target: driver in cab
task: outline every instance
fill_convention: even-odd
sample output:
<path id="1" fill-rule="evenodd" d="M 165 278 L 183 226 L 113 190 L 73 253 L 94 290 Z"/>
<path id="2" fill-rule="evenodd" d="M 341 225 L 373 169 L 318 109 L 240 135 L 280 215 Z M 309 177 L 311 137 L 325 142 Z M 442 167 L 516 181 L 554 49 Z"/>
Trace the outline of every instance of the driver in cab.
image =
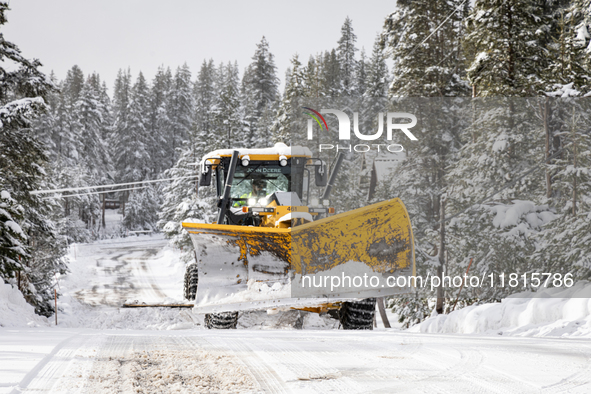
<path id="1" fill-rule="evenodd" d="M 266 197 L 265 188 L 267 183 L 262 179 L 255 179 L 252 183 L 252 189 L 249 193 L 245 193 L 239 197 L 243 200 L 237 201 L 232 206 L 237 208 L 248 205 L 248 200 L 253 198 L 258 201 L 259 198 Z"/>

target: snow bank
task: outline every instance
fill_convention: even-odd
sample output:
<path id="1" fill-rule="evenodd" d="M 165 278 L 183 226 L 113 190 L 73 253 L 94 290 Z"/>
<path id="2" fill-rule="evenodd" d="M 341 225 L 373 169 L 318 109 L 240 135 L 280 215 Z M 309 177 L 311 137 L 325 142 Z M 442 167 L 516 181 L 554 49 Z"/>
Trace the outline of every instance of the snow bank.
<path id="1" fill-rule="evenodd" d="M 59 316 L 59 327 L 78 328 L 105 329 L 142 330 L 164 330 L 197 329 L 203 328 L 203 317 L 193 313 L 189 309 L 179 308 L 123 308 L 85 305 L 74 299 L 69 299 L 62 312 Z"/>
<path id="2" fill-rule="evenodd" d="M 34 308 L 26 302 L 21 292 L 11 286 L 11 285 L 0 282 L 0 327 L 8 327 L 12 328 L 17 327 L 35 327 L 48 325 L 47 319 L 34 313 Z"/>
<path id="3" fill-rule="evenodd" d="M 536 298 L 526 298 L 532 296 L 531 292 L 518 293 L 505 299 L 500 303 L 493 303 L 467 307 L 449 314 L 436 316 L 428 319 L 422 323 L 410 328 L 411 332 L 440 333 L 484 334 L 522 336 L 591 337 L 591 283 L 582 280 L 569 289 L 551 288 L 535 294 Z"/>

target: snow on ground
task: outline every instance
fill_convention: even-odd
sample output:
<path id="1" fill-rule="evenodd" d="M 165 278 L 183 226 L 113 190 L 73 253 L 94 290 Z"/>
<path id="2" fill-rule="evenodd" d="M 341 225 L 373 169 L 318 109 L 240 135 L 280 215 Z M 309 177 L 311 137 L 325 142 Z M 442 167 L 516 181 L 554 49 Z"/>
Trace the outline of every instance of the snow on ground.
<path id="1" fill-rule="evenodd" d="M 23 330 L 0 330 L 0 393 L 28 393 L 44 391 L 54 393 L 296 393 L 366 393 L 371 392 L 458 393 L 588 393 L 591 389 L 591 341 L 581 339 L 517 338 L 429 334 L 382 330 L 358 332 L 335 330 L 202 330 L 156 331 L 65 329 L 32 328 Z"/>
<path id="2" fill-rule="evenodd" d="M 35 314 L 32 306 L 26 302 L 21 292 L 9 284 L 0 283 L 0 327 L 35 327 L 48 325 L 47 319 Z"/>
<path id="3" fill-rule="evenodd" d="M 338 322 L 325 316 L 299 311 L 291 311 L 268 314 L 264 311 L 241 312 L 237 330 L 205 330 L 202 317 L 189 308 L 121 308 L 125 301 L 169 303 L 182 302 L 182 283 L 184 270 L 179 251 L 169 247 L 161 235 L 153 234 L 74 245 L 70 249 L 70 273 L 59 278 L 59 325 L 55 328 L 54 319 L 36 316 L 17 290 L 8 285 L 0 286 L 0 393 L 50 392 L 55 393 L 175 393 L 282 393 L 451 392 L 548 393 L 567 392 L 586 393 L 591 392 L 591 331 L 591 283 L 578 283 L 570 290 L 547 290 L 542 295 L 564 298 L 508 298 L 501 303 L 469 307 L 445 316 L 434 317 L 410 330 L 385 329 L 377 313 L 378 328 L 372 331 L 355 332 L 338 330 Z M 505 337 L 510 336 L 568 336 L 572 338 L 533 338 Z M 390 323 L 397 328 L 396 316 L 388 312 Z M 443 334 L 439 333 L 469 333 L 474 335 Z"/>
<path id="4" fill-rule="evenodd" d="M 203 320 L 204 316 L 193 312 L 191 308 L 123 308 L 122 304 L 187 304 L 182 295 L 184 271 L 185 266 L 180 260 L 180 251 L 169 246 L 161 234 L 133 236 L 127 238 L 103 240 L 94 243 L 72 245 L 70 249 L 70 273 L 60 278 L 59 285 L 58 318 L 60 327 L 104 329 L 161 330 L 196 329 L 204 329 Z M 337 328 L 338 322 L 326 316 L 320 317 L 313 313 L 295 311 L 281 312 L 270 315 L 265 311 L 241 312 L 239 328 L 266 329 L 294 329 L 297 319 L 302 319 L 304 328 L 327 329 Z"/>
<path id="5" fill-rule="evenodd" d="M 432 317 L 408 330 L 413 332 L 479 334 L 522 336 L 584 337 L 591 338 L 591 283 L 582 281 L 567 289 L 553 288 L 544 290 L 534 294 L 528 292 L 516 294 L 497 303 L 470 306 L 453 312 L 448 315 L 441 315 Z"/>

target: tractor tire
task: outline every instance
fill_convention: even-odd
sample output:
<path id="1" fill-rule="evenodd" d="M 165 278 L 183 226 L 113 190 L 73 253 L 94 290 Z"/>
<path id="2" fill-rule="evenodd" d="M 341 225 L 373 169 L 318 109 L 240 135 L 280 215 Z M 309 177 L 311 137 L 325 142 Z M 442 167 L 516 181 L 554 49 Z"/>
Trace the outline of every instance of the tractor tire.
<path id="1" fill-rule="evenodd" d="M 339 311 L 339 319 L 344 330 L 372 330 L 374 320 L 376 305 L 376 298 L 369 298 L 360 301 L 348 302 L 344 302 Z"/>
<path id="2" fill-rule="evenodd" d="M 238 318 L 238 312 L 223 312 L 219 313 L 205 314 L 205 324 L 208 329 L 236 329 Z"/>
<path id="3" fill-rule="evenodd" d="M 195 301 L 198 285 L 198 269 L 197 264 L 193 263 L 186 266 L 186 269 L 184 279 L 184 298 L 190 301 Z"/>

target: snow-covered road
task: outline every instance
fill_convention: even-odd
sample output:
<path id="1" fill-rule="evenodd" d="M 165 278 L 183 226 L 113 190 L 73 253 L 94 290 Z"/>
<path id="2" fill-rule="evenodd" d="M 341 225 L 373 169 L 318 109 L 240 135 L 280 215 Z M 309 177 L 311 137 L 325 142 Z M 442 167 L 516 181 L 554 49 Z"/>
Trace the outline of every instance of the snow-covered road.
<path id="1" fill-rule="evenodd" d="M 405 392 L 430 393 L 530 393 L 591 392 L 591 339 L 570 339 L 413 333 L 395 329 L 360 332 L 337 330 L 334 320 L 306 313 L 303 330 L 293 330 L 294 314 L 245 313 L 240 319 L 238 330 L 207 330 L 203 328 L 203 319 L 188 309 L 153 308 L 125 309 L 117 307 L 127 299 L 136 299 L 147 302 L 175 301 L 181 298 L 183 264 L 179 260 L 179 252 L 166 247 L 163 238 L 146 236 L 72 247 L 71 273 L 60 280 L 60 325 L 52 326 L 53 319 L 45 320 L 34 316 L 24 301 L 1 304 L 0 329 L 0 393 L 42 392 L 61 393 L 292 393 L 382 393 Z M 3 292 L 13 298 L 21 295 L 5 285 Z"/>
<path id="2" fill-rule="evenodd" d="M 265 392 L 274 393 L 370 393 L 416 392 L 421 393 L 555 393 L 568 392 L 587 393 L 591 391 L 591 345 L 590 341 L 572 339 L 471 337 L 451 335 L 413 334 L 388 331 L 358 332 L 330 331 L 270 331 L 266 330 L 206 331 L 143 331 L 35 330 L 26 332 L 5 331 L 0 338 L 1 362 L 8 357 L 14 360 L 13 368 L 0 376 L 0 392 L 105 393 L 139 392 L 144 393 L 211 393 Z M 10 345 L 21 343 L 24 335 L 31 339 L 28 345 Z M 24 377 L 18 372 L 28 370 Z"/>

